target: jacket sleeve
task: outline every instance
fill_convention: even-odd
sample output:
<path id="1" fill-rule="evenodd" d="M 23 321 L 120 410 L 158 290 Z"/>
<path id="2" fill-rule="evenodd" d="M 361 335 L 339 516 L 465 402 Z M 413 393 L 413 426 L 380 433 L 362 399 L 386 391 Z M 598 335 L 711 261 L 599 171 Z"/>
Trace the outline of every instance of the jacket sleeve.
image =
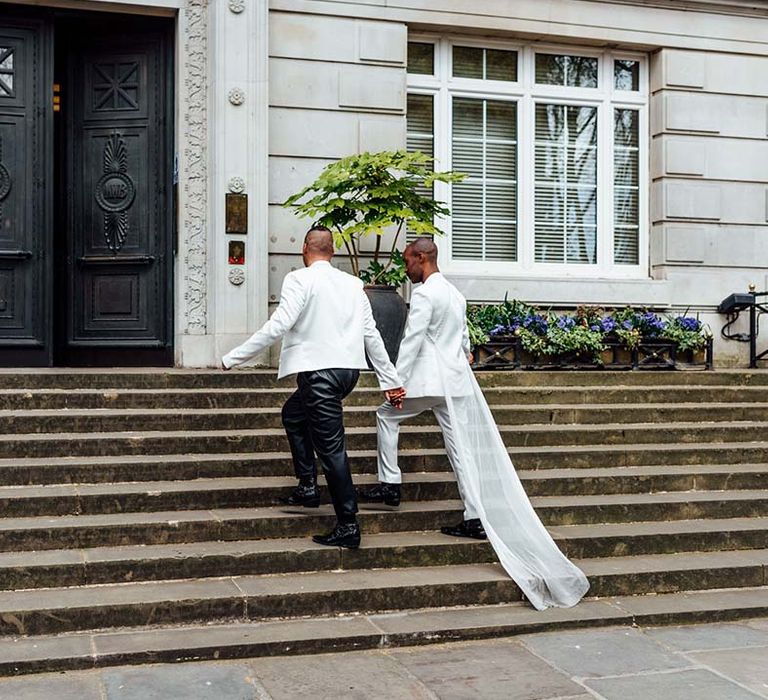
<path id="1" fill-rule="evenodd" d="M 390 360 L 374 320 L 370 304 L 365 292 L 361 291 L 363 298 L 364 330 L 364 345 L 382 390 L 398 388 L 403 385 L 394 366 Z"/>
<path id="2" fill-rule="evenodd" d="M 239 365 L 247 361 L 274 343 L 293 327 L 300 316 L 306 302 L 306 291 L 296 275 L 288 274 L 285 278 L 282 286 L 279 306 L 267 322 L 245 342 L 231 351 L 222 358 L 222 364 L 228 368 Z"/>
<path id="3" fill-rule="evenodd" d="M 411 298 L 410 309 L 404 336 L 401 342 L 398 356 L 397 371 L 404 384 L 409 381 L 417 356 L 426 338 L 427 331 L 432 317 L 432 305 L 427 295 L 415 290 Z"/>
<path id="4" fill-rule="evenodd" d="M 462 350 L 467 358 L 468 358 L 471 351 L 470 339 L 468 329 L 466 309 L 466 301 L 464 304 L 463 325 L 462 328 Z"/>

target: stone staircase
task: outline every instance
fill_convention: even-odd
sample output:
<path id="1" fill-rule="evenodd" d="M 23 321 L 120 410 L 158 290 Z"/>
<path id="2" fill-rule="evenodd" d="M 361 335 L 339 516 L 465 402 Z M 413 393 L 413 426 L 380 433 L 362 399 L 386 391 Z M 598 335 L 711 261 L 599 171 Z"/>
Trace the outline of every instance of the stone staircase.
<path id="1" fill-rule="evenodd" d="M 559 545 L 589 575 L 592 596 L 573 609 L 537 612 L 521 601 L 519 589 L 501 571 L 487 543 L 441 536 L 436 529 L 460 518 L 461 506 L 434 421 L 427 414 L 402 431 L 405 503 L 398 509 L 362 504 L 363 547 L 357 552 L 317 547 L 307 537 L 333 525 L 331 506 L 308 510 L 274 505 L 294 484 L 279 408 L 292 387 L 265 371 L 60 371 L 0 371 L 0 674 L 12 674 L 116 664 L 314 652 L 478 638 L 564 627 L 734 619 L 768 614 L 768 373 L 739 371 L 486 373 L 479 375 L 527 492 Z M 347 402 L 348 441 L 357 484 L 375 483 L 373 408 L 382 397 L 367 374 Z"/>

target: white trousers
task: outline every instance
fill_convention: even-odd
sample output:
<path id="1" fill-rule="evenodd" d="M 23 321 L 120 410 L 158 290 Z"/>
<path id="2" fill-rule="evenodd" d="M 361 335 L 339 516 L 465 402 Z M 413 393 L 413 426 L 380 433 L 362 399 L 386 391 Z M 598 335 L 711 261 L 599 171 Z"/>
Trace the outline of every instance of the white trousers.
<path id="1" fill-rule="evenodd" d="M 465 507 L 464 516 L 465 520 L 478 518 L 477 509 L 467 498 L 463 483 L 465 478 L 458 452 L 451 423 L 451 419 L 444 397 L 404 398 L 402 409 L 396 409 L 388 403 L 382 404 L 376 411 L 378 456 L 378 475 L 381 482 L 398 484 L 402 483 L 402 473 L 397 463 L 399 430 L 401 422 L 414 417 L 426 410 L 432 410 L 442 431 L 448 458 L 457 479 L 459 491 Z M 454 401 L 454 410 L 460 414 L 461 410 L 461 399 L 457 397 Z"/>

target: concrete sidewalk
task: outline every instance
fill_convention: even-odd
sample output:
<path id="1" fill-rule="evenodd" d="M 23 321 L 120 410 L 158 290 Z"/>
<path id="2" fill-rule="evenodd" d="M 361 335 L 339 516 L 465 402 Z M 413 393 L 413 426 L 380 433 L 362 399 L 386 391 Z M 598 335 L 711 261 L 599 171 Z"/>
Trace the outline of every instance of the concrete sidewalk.
<path id="1" fill-rule="evenodd" d="M 227 662 L 206 662 L 165 665 L 116 667 L 98 671 L 72 672 L 0 679 L 0 700 L 281 700 L 324 699 L 441 700 L 586 700 L 593 697 L 614 700 L 743 700 L 768 697 L 768 618 L 740 622 L 654 628 L 619 627 L 536 634 L 488 641 L 324 655 L 268 658 Z"/>

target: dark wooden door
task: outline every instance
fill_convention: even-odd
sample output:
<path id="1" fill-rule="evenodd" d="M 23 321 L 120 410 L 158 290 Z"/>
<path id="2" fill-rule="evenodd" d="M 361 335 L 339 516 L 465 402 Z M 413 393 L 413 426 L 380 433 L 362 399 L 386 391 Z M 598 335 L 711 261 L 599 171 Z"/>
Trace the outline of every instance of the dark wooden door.
<path id="1" fill-rule="evenodd" d="M 48 365 L 50 361 L 50 268 L 51 140 L 51 53 L 50 35 L 44 23 L 33 20 L 15 19 L 4 9 L 0 24 L 0 366 Z"/>
<path id="2" fill-rule="evenodd" d="M 102 19 L 57 24 L 57 39 L 62 39 L 59 54 L 63 63 L 62 112 L 64 119 L 58 131 L 63 163 L 60 173 L 61 204 L 66 213 L 62 233 L 64 251 L 59 272 L 59 317 L 66 321 L 59 334 L 56 363 L 82 365 L 172 364 L 171 332 L 172 266 L 171 140 L 173 115 L 170 87 L 172 79 L 168 32 L 151 18 L 142 18 L 140 24 L 125 18 L 118 21 Z"/>

